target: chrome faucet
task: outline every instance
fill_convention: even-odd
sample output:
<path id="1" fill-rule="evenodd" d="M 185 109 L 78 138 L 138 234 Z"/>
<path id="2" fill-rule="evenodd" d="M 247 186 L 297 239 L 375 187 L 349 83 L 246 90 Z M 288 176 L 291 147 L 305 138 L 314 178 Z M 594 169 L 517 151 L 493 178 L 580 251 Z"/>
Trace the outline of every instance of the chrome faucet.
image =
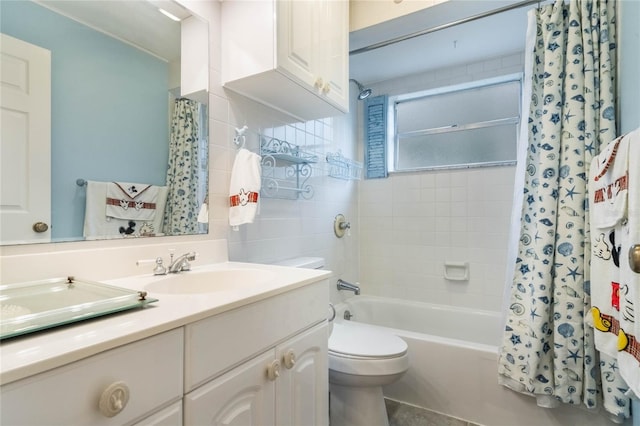
<path id="1" fill-rule="evenodd" d="M 355 295 L 360 295 L 360 287 L 357 285 L 352 284 L 341 279 L 337 279 L 337 286 L 338 290 L 344 290 L 353 291 Z"/>
<path id="2" fill-rule="evenodd" d="M 194 261 L 196 258 L 196 252 L 189 252 L 178 257 L 174 260 L 171 254 L 171 261 L 170 265 L 166 269 L 167 273 L 177 273 L 183 271 L 189 271 L 191 268 L 190 261 Z"/>

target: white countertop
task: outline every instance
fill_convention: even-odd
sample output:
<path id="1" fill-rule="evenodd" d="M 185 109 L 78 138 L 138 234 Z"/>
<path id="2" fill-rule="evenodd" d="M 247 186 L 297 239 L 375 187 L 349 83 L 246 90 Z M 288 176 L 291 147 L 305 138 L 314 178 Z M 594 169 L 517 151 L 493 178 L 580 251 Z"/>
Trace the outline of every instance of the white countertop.
<path id="1" fill-rule="evenodd" d="M 19 337 L 8 339 L 0 343 L 0 383 L 4 384 L 79 360 L 92 355 L 200 320 L 229 310 L 292 290 L 329 277 L 330 271 L 292 268 L 268 265 L 232 262 L 226 262 L 194 267 L 193 272 L 209 270 L 242 269 L 258 269 L 274 276 L 258 285 L 227 285 L 223 290 L 204 293 L 181 295 L 148 292 L 148 297 L 160 300 L 141 309 L 135 309 L 57 328 L 50 329 Z M 134 290 L 146 290 L 146 286 L 159 278 L 146 274 L 103 282 L 113 285 Z M 90 279 L 90 277 L 76 277 L 80 279 Z"/>

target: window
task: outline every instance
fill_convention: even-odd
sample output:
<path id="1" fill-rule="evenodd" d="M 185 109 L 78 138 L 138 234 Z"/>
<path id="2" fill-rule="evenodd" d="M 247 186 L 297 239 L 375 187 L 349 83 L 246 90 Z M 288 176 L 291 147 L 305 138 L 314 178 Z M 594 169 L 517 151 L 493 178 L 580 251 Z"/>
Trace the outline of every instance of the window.
<path id="1" fill-rule="evenodd" d="M 508 76 L 397 96 L 388 98 L 388 167 L 390 171 L 409 171 L 431 169 L 514 164 L 516 160 L 516 144 L 520 118 L 521 74 Z"/>

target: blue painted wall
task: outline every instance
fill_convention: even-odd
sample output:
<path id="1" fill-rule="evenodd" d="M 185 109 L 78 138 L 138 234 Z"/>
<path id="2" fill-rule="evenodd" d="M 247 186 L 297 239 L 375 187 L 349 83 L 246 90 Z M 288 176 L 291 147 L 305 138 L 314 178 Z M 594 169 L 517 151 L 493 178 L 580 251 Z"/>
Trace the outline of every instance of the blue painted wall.
<path id="1" fill-rule="evenodd" d="M 85 199 L 85 188 L 76 187 L 76 179 L 136 182 L 165 185 L 168 151 L 168 64 L 142 51 L 31 2 L 2 0 L 0 7 L 0 29 L 4 33 L 50 50 L 52 59 L 52 177 L 52 236 L 53 240 L 76 239 L 82 236 Z"/>
<path id="2" fill-rule="evenodd" d="M 640 20 L 640 0 L 620 0 L 618 14 L 620 21 L 620 33 L 618 37 L 620 52 L 620 67 L 619 71 L 620 89 L 618 97 L 620 112 L 620 133 L 626 133 L 640 127 L 640 28 L 638 24 Z M 638 426 L 640 426 L 640 419 L 638 419 Z"/>

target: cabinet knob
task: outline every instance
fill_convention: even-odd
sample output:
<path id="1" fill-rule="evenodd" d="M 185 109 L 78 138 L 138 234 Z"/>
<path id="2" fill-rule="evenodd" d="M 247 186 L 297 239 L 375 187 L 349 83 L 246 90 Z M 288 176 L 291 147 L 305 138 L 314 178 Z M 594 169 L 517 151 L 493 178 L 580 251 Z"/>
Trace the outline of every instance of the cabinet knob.
<path id="1" fill-rule="evenodd" d="M 292 369 L 296 362 L 295 352 L 291 349 L 285 353 L 284 358 L 284 364 L 287 369 Z"/>
<path id="2" fill-rule="evenodd" d="M 279 377 L 280 373 L 280 363 L 278 359 L 272 361 L 267 370 L 267 376 L 270 381 L 274 381 Z"/>
<path id="3" fill-rule="evenodd" d="M 315 88 L 320 90 L 321 89 L 323 88 L 323 83 L 324 85 L 323 79 L 320 77 L 318 77 L 314 85 Z"/>
<path id="4" fill-rule="evenodd" d="M 330 92 L 331 87 L 329 83 L 327 83 L 323 86 L 322 91 L 322 93 L 326 95 L 327 94 Z"/>
<path id="5" fill-rule="evenodd" d="M 120 381 L 112 384 L 104 390 L 100 398 L 99 405 L 99 409 L 102 414 L 107 417 L 113 417 L 121 412 L 127 405 L 129 398 L 129 388 L 124 382 Z"/>

